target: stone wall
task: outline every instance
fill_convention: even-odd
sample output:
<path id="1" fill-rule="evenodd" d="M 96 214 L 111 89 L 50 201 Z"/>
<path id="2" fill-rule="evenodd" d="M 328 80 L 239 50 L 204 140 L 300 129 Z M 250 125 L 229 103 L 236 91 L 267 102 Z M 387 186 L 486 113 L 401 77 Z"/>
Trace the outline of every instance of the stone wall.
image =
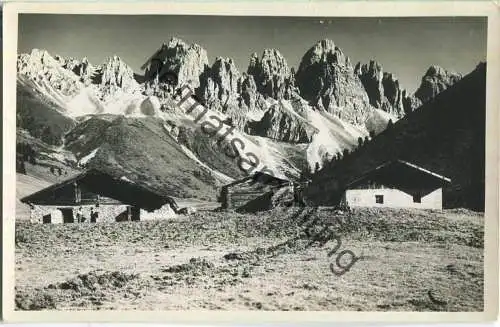
<path id="1" fill-rule="evenodd" d="M 145 210 L 141 209 L 140 214 L 140 220 L 149 220 L 164 219 L 173 218 L 177 216 L 173 209 L 170 207 L 171 206 L 167 204 L 165 205 L 159 209 L 152 212 L 148 212 Z"/>
<path id="2" fill-rule="evenodd" d="M 43 216 L 51 214 L 51 223 L 63 223 L 63 215 L 61 209 L 69 209 L 73 210 L 74 223 L 76 220 L 76 214 L 80 206 L 49 206 L 35 205 L 31 211 L 30 222 L 35 223 L 43 223 Z M 119 204 L 121 205 L 110 205 L 100 204 L 98 212 L 99 214 L 97 221 L 98 223 L 103 222 L 115 222 L 117 216 L 121 214 L 127 210 L 127 205 Z M 153 212 L 148 212 L 145 210 L 140 209 L 140 220 L 149 220 L 171 218 L 176 216 L 176 214 L 168 204 Z M 92 207 L 95 211 L 95 206 L 91 205 L 81 205 L 82 213 L 86 223 L 90 221 L 90 216 Z"/>

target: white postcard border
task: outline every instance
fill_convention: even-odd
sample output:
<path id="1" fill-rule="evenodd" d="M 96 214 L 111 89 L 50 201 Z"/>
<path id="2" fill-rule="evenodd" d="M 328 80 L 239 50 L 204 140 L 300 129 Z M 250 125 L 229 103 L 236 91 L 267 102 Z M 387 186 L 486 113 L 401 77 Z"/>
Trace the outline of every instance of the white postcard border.
<path id="1" fill-rule="evenodd" d="M 3 12 L 3 56 L 3 84 L 4 90 L 3 109 L 3 251 L 3 318 L 8 322 L 146 322 L 191 323 L 272 323 L 353 322 L 468 322 L 491 321 L 497 319 L 499 286 L 498 281 L 498 221 L 499 213 L 498 144 L 500 72 L 499 66 L 500 52 L 500 6 L 494 2 L 463 1 L 405 2 L 380 2 L 354 1 L 350 2 L 294 2 L 285 4 L 281 2 L 199 2 L 183 3 L 177 2 L 135 3 L 51 3 L 35 2 L 27 3 L 11 2 L 4 5 Z M 157 14 L 235 15 L 343 17 L 350 16 L 362 17 L 427 16 L 488 16 L 486 157 L 485 257 L 484 312 L 338 312 L 316 311 L 295 312 L 261 311 L 14 311 L 15 261 L 14 257 L 15 191 L 16 180 L 15 167 L 15 129 L 17 34 L 17 17 L 19 13 L 98 14 L 132 14 L 136 15 Z"/>

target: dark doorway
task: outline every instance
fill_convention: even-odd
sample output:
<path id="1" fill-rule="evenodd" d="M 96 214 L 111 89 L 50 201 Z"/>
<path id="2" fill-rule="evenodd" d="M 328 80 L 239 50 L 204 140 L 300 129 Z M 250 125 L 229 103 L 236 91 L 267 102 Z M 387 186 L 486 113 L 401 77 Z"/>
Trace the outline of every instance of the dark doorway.
<path id="1" fill-rule="evenodd" d="M 126 210 L 122 212 L 115 217 L 115 221 L 117 222 L 121 222 L 128 221 L 128 209 L 126 209 Z"/>
<path id="2" fill-rule="evenodd" d="M 131 207 L 131 220 L 134 221 L 139 221 L 140 219 L 140 208 L 138 207 Z"/>
<path id="3" fill-rule="evenodd" d="M 48 215 L 44 215 L 42 220 L 43 222 L 43 224 L 50 224 L 51 222 L 51 216 L 49 213 Z"/>
<path id="4" fill-rule="evenodd" d="M 74 219 L 73 210 L 72 208 L 58 208 L 62 213 L 64 223 L 74 223 Z"/>
<path id="5" fill-rule="evenodd" d="M 419 193 L 415 194 L 413 196 L 413 202 L 416 203 L 421 203 L 422 195 Z"/>

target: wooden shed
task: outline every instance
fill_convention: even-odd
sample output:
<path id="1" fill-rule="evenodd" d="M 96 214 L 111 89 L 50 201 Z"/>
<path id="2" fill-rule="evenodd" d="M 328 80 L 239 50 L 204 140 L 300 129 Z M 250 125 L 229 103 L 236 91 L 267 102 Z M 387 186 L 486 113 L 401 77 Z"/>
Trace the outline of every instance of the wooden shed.
<path id="1" fill-rule="evenodd" d="M 270 191 L 279 189 L 285 186 L 288 186 L 292 183 L 288 180 L 280 178 L 261 172 L 256 172 L 255 174 L 236 181 L 222 187 L 219 200 L 223 209 L 236 209 L 257 198 Z"/>

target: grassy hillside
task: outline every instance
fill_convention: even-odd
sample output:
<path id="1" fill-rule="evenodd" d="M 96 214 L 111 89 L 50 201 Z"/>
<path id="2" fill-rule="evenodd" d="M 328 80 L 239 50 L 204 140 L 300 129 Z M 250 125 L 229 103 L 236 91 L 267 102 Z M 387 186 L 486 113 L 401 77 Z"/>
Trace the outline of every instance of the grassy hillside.
<path id="1" fill-rule="evenodd" d="M 437 173 L 451 178 L 452 184 L 444 190 L 444 206 L 449 208 L 462 207 L 484 210 L 485 135 L 485 117 L 486 67 L 481 65 L 476 70 L 426 104 L 403 118 L 369 142 L 341 160 L 323 169 L 313 177 L 313 181 L 304 194 L 315 204 L 338 204 L 343 186 L 365 172 L 389 160 L 400 159 L 409 161 Z"/>
<path id="2" fill-rule="evenodd" d="M 95 157 L 89 162 L 89 167 L 96 167 L 117 176 L 124 175 L 137 182 L 147 184 L 151 187 L 170 196 L 186 198 L 196 198 L 210 200 L 216 198 L 216 187 L 218 183 L 215 177 L 185 154 L 178 143 L 172 138 L 164 128 L 160 119 L 150 118 L 137 119 L 121 117 L 113 121 L 101 136 L 101 143 Z"/>
<path id="3" fill-rule="evenodd" d="M 97 116 L 84 121 L 80 123 L 68 133 L 65 138 L 65 148 L 73 153 L 79 159 L 88 154 L 96 148 L 99 147 L 102 141 L 102 137 L 107 128 L 112 124 L 112 120 Z M 115 115 L 114 119 L 116 119 Z"/>
<path id="4" fill-rule="evenodd" d="M 245 175 L 238 167 L 235 159 L 231 158 L 224 153 L 225 149 L 225 144 L 219 141 L 216 137 L 208 135 L 202 131 L 199 125 L 187 119 L 183 119 L 179 134 L 179 143 L 185 146 L 190 150 L 201 160 L 211 168 L 221 172 L 230 177 L 235 178 L 243 178 Z"/>
<path id="5" fill-rule="evenodd" d="M 59 112 L 56 105 L 48 101 L 44 101 L 41 95 L 36 95 L 27 87 L 17 82 L 17 94 L 16 103 L 17 107 L 16 118 L 16 124 L 17 128 L 21 128 L 26 130 L 33 136 L 40 139 L 48 144 L 55 145 L 62 145 L 62 141 L 65 133 L 75 126 L 76 122 L 72 119 L 67 117 Z"/>

